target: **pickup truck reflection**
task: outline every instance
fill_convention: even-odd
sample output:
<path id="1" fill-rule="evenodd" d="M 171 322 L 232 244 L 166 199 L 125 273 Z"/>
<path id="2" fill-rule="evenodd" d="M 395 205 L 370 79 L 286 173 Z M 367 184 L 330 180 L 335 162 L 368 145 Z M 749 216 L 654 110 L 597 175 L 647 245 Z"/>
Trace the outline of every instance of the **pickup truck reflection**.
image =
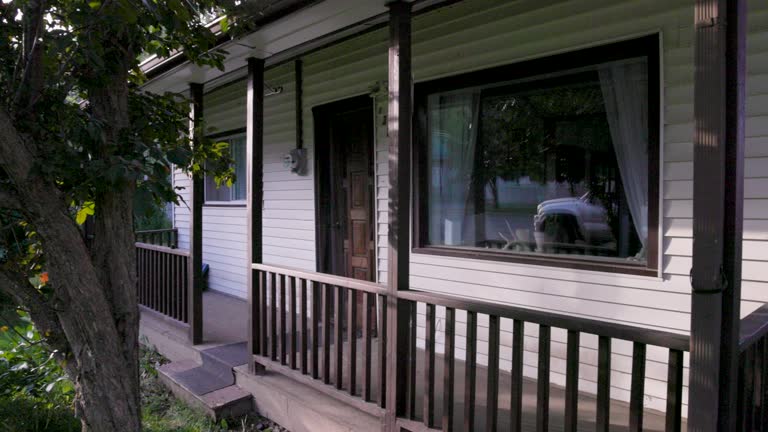
<path id="1" fill-rule="evenodd" d="M 615 239 L 608 221 L 607 210 L 588 193 L 578 197 L 562 198 L 543 201 L 537 207 L 537 213 L 533 219 L 536 252 L 557 253 L 598 254 L 602 252 L 615 251 L 616 246 Z"/>

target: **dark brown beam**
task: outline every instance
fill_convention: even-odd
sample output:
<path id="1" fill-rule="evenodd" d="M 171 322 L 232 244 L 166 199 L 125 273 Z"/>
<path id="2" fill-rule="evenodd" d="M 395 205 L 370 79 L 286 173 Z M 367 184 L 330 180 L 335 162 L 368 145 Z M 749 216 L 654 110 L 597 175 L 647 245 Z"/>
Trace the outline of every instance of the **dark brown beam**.
<path id="1" fill-rule="evenodd" d="M 294 60 L 295 72 L 295 119 L 296 141 L 296 148 L 300 149 L 303 148 L 303 64 L 301 59 Z"/>
<path id="2" fill-rule="evenodd" d="M 260 326 L 264 321 L 260 314 L 264 309 L 260 303 L 260 279 L 259 274 L 250 268 L 252 263 L 262 263 L 261 239 L 262 235 L 263 170 L 263 121 L 264 81 L 264 59 L 249 58 L 247 62 L 248 68 L 247 95 L 246 141 L 247 187 L 247 225 L 248 287 L 249 323 L 248 352 L 252 354 L 267 355 L 262 351 L 263 343 L 260 336 L 264 334 Z M 253 372 L 262 371 L 254 362 L 248 362 Z"/>
<path id="3" fill-rule="evenodd" d="M 192 174 L 192 183 L 190 192 L 192 207 L 190 213 L 190 255 L 191 265 L 189 269 L 189 284 L 190 294 L 188 298 L 189 320 L 189 338 L 192 344 L 202 344 L 202 251 L 202 236 L 203 232 L 202 213 L 204 198 L 204 178 L 202 173 Z M 190 83 L 191 113 L 193 146 L 197 147 L 201 145 L 203 134 L 203 99 L 204 89 L 203 84 Z"/>
<path id="4" fill-rule="evenodd" d="M 389 74 L 388 78 L 389 92 L 388 121 L 389 151 L 389 225 L 388 290 L 393 293 L 409 289 L 410 218 L 412 81 L 411 66 L 411 4 L 400 1 L 389 3 L 390 13 Z M 413 309 L 407 301 L 398 300 L 395 295 L 387 298 L 388 305 L 387 354 L 386 412 L 383 424 L 384 430 L 394 432 L 397 428 L 397 417 L 405 414 L 406 408 L 409 363 L 408 352 L 410 313 Z"/>
<path id="5" fill-rule="evenodd" d="M 738 371 L 742 227 L 743 223 L 743 159 L 745 104 L 746 0 L 697 0 L 695 6 L 694 155 L 694 245 L 693 250 L 690 378 L 689 431 L 735 430 L 737 391 L 735 377 Z"/>

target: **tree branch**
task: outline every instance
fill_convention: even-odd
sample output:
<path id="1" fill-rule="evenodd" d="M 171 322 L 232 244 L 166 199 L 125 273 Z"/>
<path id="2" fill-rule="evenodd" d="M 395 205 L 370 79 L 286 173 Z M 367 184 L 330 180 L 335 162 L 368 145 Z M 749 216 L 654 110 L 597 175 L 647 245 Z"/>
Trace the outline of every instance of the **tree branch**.
<path id="1" fill-rule="evenodd" d="M 8 295 L 19 305 L 28 309 L 31 318 L 40 334 L 44 336 L 48 344 L 63 355 L 70 351 L 68 343 L 55 311 L 49 304 L 44 295 L 31 284 L 24 275 L 0 267 L 0 291 Z"/>
<path id="2" fill-rule="evenodd" d="M 24 8 L 23 18 L 24 22 L 24 30 L 22 42 L 23 55 L 21 59 L 23 63 L 21 79 L 17 87 L 17 92 L 14 98 L 14 105 L 18 111 L 28 112 L 32 105 L 32 101 L 42 91 L 43 83 L 43 58 L 42 35 L 44 31 L 44 22 L 45 0 L 31 0 Z"/>

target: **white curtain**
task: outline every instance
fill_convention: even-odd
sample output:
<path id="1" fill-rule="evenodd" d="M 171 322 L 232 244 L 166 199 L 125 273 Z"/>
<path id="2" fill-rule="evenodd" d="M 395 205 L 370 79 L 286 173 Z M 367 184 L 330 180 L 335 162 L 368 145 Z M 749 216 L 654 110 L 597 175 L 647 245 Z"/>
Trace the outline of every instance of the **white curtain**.
<path id="1" fill-rule="evenodd" d="M 474 204 L 471 194 L 471 184 L 477 134 L 478 96 L 476 92 L 469 91 L 460 93 L 432 95 L 429 101 L 429 118 L 431 133 L 431 140 L 429 160 L 431 182 L 429 195 L 430 244 L 457 245 L 474 244 Z"/>
<path id="2" fill-rule="evenodd" d="M 636 61 L 609 63 L 599 69 L 600 81 L 611 135 L 628 206 L 639 238 L 645 250 L 648 230 L 648 120 L 648 100 L 647 63 L 643 60 Z"/>

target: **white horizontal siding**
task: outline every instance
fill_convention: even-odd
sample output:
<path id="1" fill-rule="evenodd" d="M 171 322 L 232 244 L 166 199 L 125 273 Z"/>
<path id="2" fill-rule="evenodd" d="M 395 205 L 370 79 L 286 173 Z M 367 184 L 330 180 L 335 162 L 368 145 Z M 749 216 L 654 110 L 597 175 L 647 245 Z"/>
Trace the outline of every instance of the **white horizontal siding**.
<path id="1" fill-rule="evenodd" d="M 294 267 L 315 271 L 315 248 L 314 183 L 311 142 L 304 145 L 308 150 L 308 175 L 299 176 L 283 166 L 283 156 L 296 146 L 295 76 L 293 64 L 289 64 L 267 71 L 265 77 L 271 87 L 283 87 L 280 94 L 270 96 L 265 99 L 264 126 L 265 130 L 263 155 L 264 159 L 264 175 L 263 232 L 262 243 L 264 263 Z M 304 136 L 312 136 L 311 129 L 305 127 Z"/>
<path id="2" fill-rule="evenodd" d="M 246 252 L 247 240 L 246 236 L 247 212 L 244 206 L 218 207 L 204 206 L 203 211 L 203 263 L 209 265 L 208 288 L 242 298 L 247 298 L 247 261 Z M 207 133 L 220 133 L 245 127 L 246 114 L 245 107 L 245 81 L 241 80 L 204 94 L 204 120 Z M 188 250 L 190 235 L 190 189 L 191 183 L 189 177 L 177 169 L 174 173 L 174 186 L 182 188 L 179 194 L 185 199 L 178 206 L 174 206 L 174 227 L 179 228 L 179 248 Z"/>

